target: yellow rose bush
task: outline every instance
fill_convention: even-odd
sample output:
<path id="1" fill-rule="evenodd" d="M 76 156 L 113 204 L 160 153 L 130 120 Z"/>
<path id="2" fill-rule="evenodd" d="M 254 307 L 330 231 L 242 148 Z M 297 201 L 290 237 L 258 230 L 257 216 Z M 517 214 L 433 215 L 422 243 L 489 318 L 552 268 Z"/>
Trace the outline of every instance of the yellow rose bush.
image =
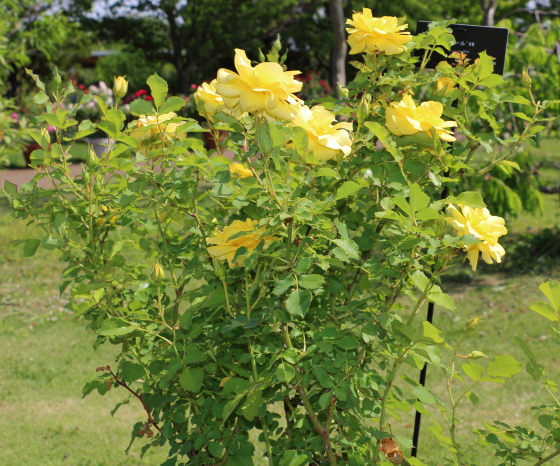
<path id="1" fill-rule="evenodd" d="M 78 122 L 62 103 L 74 91 L 70 85 L 47 93 L 41 78 L 30 72 L 39 89 L 34 101 L 45 102 L 43 115 L 29 133 L 40 147 L 31 156 L 37 177 L 19 189 L 7 182 L 4 187 L 16 218 L 36 223 L 37 236 L 16 242 L 28 257 L 44 249 L 57 251 L 64 268 L 60 291 L 68 294 L 68 307 L 96 336 L 95 346 L 112 343 L 119 353 L 114 362 L 100 360 L 82 394 L 105 393 L 110 388 L 130 398 L 138 422 L 131 426 L 131 438 L 150 448 L 167 448 L 166 465 L 366 466 L 389 461 L 421 465 L 410 457 L 404 436 L 411 411 L 445 411 L 448 423 L 432 428 L 446 450 L 445 462 L 451 465 L 475 464 L 479 456 L 471 457 L 472 434 L 459 423 L 461 401 L 474 398 L 479 384 L 505 381 L 520 371 L 522 364 L 485 346 L 490 361 L 449 319 L 423 320 L 425 303 L 454 312 L 456 307 L 441 274 L 461 265 L 465 251 L 473 269 L 495 268 L 509 259 L 499 242 L 507 230 L 492 201 L 466 185 L 497 167 L 513 169 L 508 157 L 537 132 L 544 104 L 501 93 L 499 77 L 492 74 L 492 58 L 482 53 L 479 60 L 427 71 L 413 65 L 410 53 L 423 55 L 420 66 L 435 49 L 452 47 L 447 23 L 438 23 L 413 41 L 396 18 L 374 18 L 366 8 L 348 23 L 353 53 L 364 52 L 355 80 L 341 90 L 342 99 L 327 98 L 314 106 L 295 97 L 303 85 L 278 62 L 251 63 L 242 49 L 235 52 L 235 71 L 218 69 L 216 81 L 200 88 L 197 95 L 204 122 L 178 116 L 186 100 L 170 95 L 168 84 L 155 74 L 147 81 L 153 101 L 138 99 L 128 105 L 129 117 L 116 105 L 97 98 L 102 120 Z M 497 448 L 496 464 L 507 456 L 541 465 L 557 446 L 553 429 L 511 429 L 508 445 L 497 444 L 487 424 L 476 431 L 482 442 Z M 107 134 L 107 150 L 100 158 L 91 153 L 75 177 L 68 165 L 72 146 L 97 131 Z M 426 387 L 403 388 L 423 365 L 445 370 L 449 398 L 439 399 Z M 519 112 L 528 107 L 527 126 L 504 138 L 500 128 L 511 104 Z M 461 83 L 448 96 L 436 89 L 440 77 Z M 200 134 L 208 132 L 221 140 L 216 149 L 206 148 Z M 540 408 L 547 411 L 546 425 L 558 425 L 557 409 Z M 553 318 L 553 308 L 541 303 L 536 309 Z M 40 188 L 45 178 L 57 189 Z M 273 57 L 279 57 L 280 43 L 275 43 Z M 459 352 L 464 340 L 473 348 Z M 77 104 L 87 103 L 92 96 L 84 95 Z M 48 124 L 57 128 L 47 139 Z M 453 127 L 464 137 L 455 141 Z"/>

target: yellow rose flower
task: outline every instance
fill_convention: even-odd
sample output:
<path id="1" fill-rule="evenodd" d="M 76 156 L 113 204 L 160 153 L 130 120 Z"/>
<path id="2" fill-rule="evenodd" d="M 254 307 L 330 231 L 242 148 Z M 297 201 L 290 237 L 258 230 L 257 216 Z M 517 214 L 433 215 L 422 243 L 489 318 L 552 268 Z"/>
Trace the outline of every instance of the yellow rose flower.
<path id="1" fill-rule="evenodd" d="M 241 178 L 245 178 L 253 176 L 253 174 L 251 170 L 246 168 L 241 164 L 233 162 L 230 166 L 230 172 L 232 176 Z"/>
<path id="2" fill-rule="evenodd" d="M 430 129 L 434 128 L 440 139 L 448 142 L 452 142 L 456 140 L 452 132 L 446 129 L 457 126 L 456 121 L 444 121 L 441 117 L 443 111 L 443 107 L 441 103 L 432 101 L 423 102 L 418 108 L 411 97 L 408 93 L 399 103 L 392 102 L 386 112 L 386 125 L 390 132 L 398 136 L 411 135 L 420 132 L 425 132 L 431 136 Z"/>
<path id="3" fill-rule="evenodd" d="M 410 41 L 412 37 L 409 32 L 400 32 L 407 28 L 408 24 L 398 25 L 398 18 L 386 16 L 379 18 L 374 18 L 370 8 L 364 8 L 362 12 L 354 13 L 351 20 L 347 19 L 346 24 L 354 27 L 346 29 L 349 34 L 348 42 L 351 47 L 350 54 L 355 54 L 363 52 L 368 53 L 374 53 L 381 51 L 388 55 L 398 54 L 406 50 L 404 44 Z"/>
<path id="4" fill-rule="evenodd" d="M 138 140 L 142 144 L 146 143 L 148 139 L 153 138 L 162 139 L 166 142 L 171 140 L 176 137 L 184 137 L 186 133 L 177 133 L 177 129 L 181 123 L 172 123 L 164 124 L 164 122 L 176 117 L 178 116 L 173 112 L 156 116 L 141 116 L 135 122 L 136 127 L 132 131 L 130 135 Z M 144 128 L 149 127 L 148 130 Z"/>
<path id="5" fill-rule="evenodd" d="M 230 267 L 242 266 L 244 257 L 239 257 L 234 263 L 233 259 L 237 251 L 240 247 L 246 247 L 249 251 L 253 251 L 263 239 L 266 247 L 277 238 L 271 235 L 263 236 L 266 227 L 262 227 L 255 232 L 255 226 L 259 223 L 255 220 L 248 219 L 245 221 L 235 220 L 220 232 L 216 232 L 212 237 L 206 239 L 207 244 L 212 244 L 216 245 L 207 248 L 209 255 L 221 261 L 228 261 Z M 241 232 L 253 232 L 230 240 L 229 238 Z"/>
<path id="6" fill-rule="evenodd" d="M 482 253 L 482 258 L 486 263 L 490 264 L 494 261 L 501 263 L 502 258 L 505 254 L 505 250 L 498 242 L 499 237 L 507 233 L 504 219 L 498 216 L 492 216 L 487 208 L 473 208 L 463 205 L 459 205 L 461 212 L 451 203 L 448 210 L 450 217 L 445 217 L 444 220 L 455 229 L 458 235 L 474 235 L 483 242 L 472 245 L 465 245 L 464 248 L 473 271 L 476 271 L 479 257 L 479 252 Z"/>
<path id="7" fill-rule="evenodd" d="M 307 133 L 309 142 L 308 145 L 308 150 L 313 152 L 316 157 L 322 161 L 327 161 L 336 158 L 337 154 L 342 151 L 345 156 L 349 155 L 351 151 L 352 140 L 349 136 L 348 132 L 352 130 L 352 123 L 342 122 L 332 125 L 336 120 L 335 116 L 330 112 L 321 106 L 315 106 L 311 109 L 307 106 L 299 106 L 295 117 L 289 125 L 302 127 Z"/>
<path id="8" fill-rule="evenodd" d="M 203 103 L 205 114 L 201 114 L 201 116 L 206 116 L 212 121 L 212 115 L 218 111 L 221 111 L 225 105 L 222 97 L 216 93 L 215 85 L 216 81 L 215 79 L 210 83 L 203 83 L 197 90 L 194 95 L 195 101 Z"/>
<path id="9" fill-rule="evenodd" d="M 260 63 L 253 68 L 244 51 L 236 48 L 235 65 L 237 73 L 226 69 L 219 69 L 215 86 L 217 94 L 221 95 L 227 108 L 232 109 L 239 107 L 241 112 L 262 113 L 269 119 L 276 120 L 291 120 L 295 117 L 292 105 L 300 101 L 293 93 L 301 91 L 302 83 L 295 80 L 294 76 L 300 73 L 299 71 L 283 71 L 280 64 L 272 62 Z"/>
<path id="10" fill-rule="evenodd" d="M 447 77 L 443 77 L 438 79 L 436 83 L 436 92 L 440 95 L 446 96 L 449 95 L 456 86 L 456 84 L 451 78 Z"/>

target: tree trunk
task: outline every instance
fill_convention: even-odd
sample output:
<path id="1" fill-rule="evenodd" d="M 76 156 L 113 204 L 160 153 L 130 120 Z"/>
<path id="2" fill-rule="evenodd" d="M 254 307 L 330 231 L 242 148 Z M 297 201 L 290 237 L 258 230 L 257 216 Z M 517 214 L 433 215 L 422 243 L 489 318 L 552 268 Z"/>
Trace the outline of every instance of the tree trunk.
<path id="1" fill-rule="evenodd" d="M 345 25 L 345 18 L 342 4 L 343 0 L 329 0 L 329 11 L 333 30 L 334 42 L 331 57 L 331 82 L 337 99 L 340 98 L 337 84 L 344 86 L 346 85 L 346 63 L 347 47 Z"/>
<path id="2" fill-rule="evenodd" d="M 182 48 L 180 32 L 177 24 L 176 17 L 175 5 L 172 1 L 167 4 L 162 2 L 161 7 L 167 17 L 170 28 L 170 34 L 173 50 L 173 63 L 177 70 L 178 76 L 178 90 L 181 94 L 188 95 L 189 93 L 189 74 L 185 67 L 185 63 L 182 54 Z"/>
<path id="3" fill-rule="evenodd" d="M 498 0 L 481 0 L 481 6 L 484 12 L 484 16 L 483 23 L 484 26 L 494 26 L 494 21 L 495 23 L 494 17 L 498 4 Z"/>

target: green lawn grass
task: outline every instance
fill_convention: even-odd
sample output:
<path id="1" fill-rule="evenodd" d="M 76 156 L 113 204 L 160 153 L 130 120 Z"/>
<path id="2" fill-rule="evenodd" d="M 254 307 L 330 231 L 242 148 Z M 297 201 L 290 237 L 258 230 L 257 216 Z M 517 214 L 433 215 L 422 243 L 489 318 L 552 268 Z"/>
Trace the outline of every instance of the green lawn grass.
<path id="1" fill-rule="evenodd" d="M 113 407 L 128 396 L 122 388 L 112 389 L 103 397 L 94 392 L 83 400 L 81 394 L 82 386 L 94 376 L 96 367 L 112 363 L 118 348 L 105 345 L 94 351 L 92 347 L 95 336 L 84 330 L 85 322 L 77 321 L 64 309 L 65 297 L 58 294 L 59 276 L 63 268 L 54 251 L 39 250 L 33 258 L 24 258 L 21 249 L 4 249 L 11 240 L 34 237 L 35 229 L 11 218 L 5 202 L 0 198 L 0 345 L 0 441 L 0 465 L 21 466 L 105 466 L 160 465 L 165 457 L 165 451 L 150 450 L 144 459 L 139 458 L 143 439 L 137 439 L 128 456 L 123 453 L 130 441 L 132 425 L 146 419 L 142 408 L 134 399 L 110 417 Z M 458 308 L 456 314 L 437 307 L 434 322 L 451 344 L 457 339 L 465 322 L 476 315 L 484 317 L 483 324 L 464 342 L 464 354 L 475 349 L 491 356 L 507 353 L 524 362 L 524 355 L 512 340 L 516 334 L 532 347 L 538 361 L 546 367 L 548 376 L 560 383 L 560 354 L 557 335 L 550 329 L 549 322 L 529 310 L 529 304 L 542 297 L 537 285 L 548 278 L 560 278 L 560 268 L 553 262 L 546 262 L 546 269 L 529 267 L 513 270 L 483 264 L 475 275 L 466 264 L 457 264 L 444 282 L 444 290 L 453 296 Z M 523 424 L 538 431 L 539 426 L 530 408 L 548 401 L 547 394 L 523 371 L 506 385 L 486 384 L 475 390 L 481 401 L 475 406 L 466 401 L 460 418 L 459 435 L 473 444 L 476 440 L 470 429 L 482 428 L 482 421 L 502 420 L 513 425 Z M 512 236 L 556 226 L 560 223 L 559 198 L 547 195 L 544 216 L 523 215 L 507 224 Z M 425 417 L 422 425 L 419 458 L 431 466 L 443 464 L 443 451 L 428 429 L 432 423 Z M 426 385 L 439 397 L 446 401 L 445 379 L 442 373 L 430 368 Z M 467 461 L 480 466 L 496 465 L 490 451 L 475 446 Z M 392 425 L 393 432 L 408 438 L 412 436 L 413 411 Z M 416 380 L 419 371 L 406 366 L 401 370 Z M 434 418 L 443 425 L 441 415 L 434 411 Z M 254 462 L 259 466 L 267 463 L 260 457 Z M 407 391 L 407 384 L 401 380 L 398 385 Z M 515 259 L 507 254 L 505 261 Z"/>

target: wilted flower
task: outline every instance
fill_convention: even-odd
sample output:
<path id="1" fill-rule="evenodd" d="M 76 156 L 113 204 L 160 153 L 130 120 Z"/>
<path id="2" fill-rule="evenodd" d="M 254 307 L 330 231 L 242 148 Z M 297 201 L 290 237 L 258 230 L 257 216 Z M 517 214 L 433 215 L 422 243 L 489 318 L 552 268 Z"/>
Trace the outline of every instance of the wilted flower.
<path id="1" fill-rule="evenodd" d="M 327 161 L 335 158 L 340 151 L 346 156 L 350 154 L 352 141 L 347 132 L 352 130 L 352 124 L 347 122 L 342 122 L 332 125 L 336 120 L 333 114 L 321 106 L 315 106 L 311 108 L 307 106 L 298 106 L 297 113 L 290 125 L 301 127 L 307 132 L 308 140 L 308 150 L 313 152 L 316 157 L 322 161 Z"/>
<path id="2" fill-rule="evenodd" d="M 420 132 L 426 132 L 429 136 L 431 128 L 434 128 L 440 139 L 448 142 L 452 142 L 456 140 L 451 131 L 445 129 L 457 126 L 456 121 L 444 121 L 441 117 L 443 111 L 443 107 L 441 103 L 433 101 L 423 102 L 418 108 L 411 97 L 408 93 L 399 103 L 392 102 L 386 112 L 386 126 L 392 133 L 398 136 L 411 135 Z"/>
<path id="3" fill-rule="evenodd" d="M 362 12 L 353 13 L 352 20 L 348 19 L 345 23 L 354 27 L 346 29 L 349 34 L 348 42 L 351 47 L 350 54 L 355 54 L 363 52 L 368 53 L 374 53 L 381 51 L 388 55 L 398 54 L 406 50 L 405 44 L 411 40 L 411 36 L 409 32 L 400 32 L 407 28 L 408 24 L 398 25 L 398 18 L 386 16 L 379 18 L 373 18 L 371 9 L 365 7 Z"/>
<path id="4" fill-rule="evenodd" d="M 451 78 L 447 77 L 443 77 L 438 79 L 436 83 L 436 90 L 437 94 L 445 96 L 449 95 L 456 86 L 456 84 Z"/>
<path id="5" fill-rule="evenodd" d="M 136 126 L 132 131 L 130 135 L 142 143 L 151 138 L 157 137 L 162 139 L 166 142 L 176 137 L 183 137 L 186 133 L 177 133 L 177 130 L 181 123 L 169 123 L 165 124 L 164 122 L 177 117 L 177 115 L 173 112 L 156 116 L 140 116 L 138 120 L 135 121 Z"/>
<path id="6" fill-rule="evenodd" d="M 221 261 L 227 260 L 230 267 L 242 266 L 244 257 L 239 257 L 234 261 L 234 257 L 237 251 L 240 247 L 244 247 L 251 251 L 255 249 L 263 239 L 266 246 L 276 239 L 274 236 L 263 236 L 266 227 L 262 227 L 256 231 L 254 231 L 258 222 L 255 220 L 248 219 L 245 221 L 235 220 L 220 232 L 216 232 L 212 237 L 206 239 L 207 244 L 211 244 L 215 245 L 207 248 L 209 255 Z M 251 232 L 244 235 L 230 240 L 231 237 L 242 232 Z"/>
<path id="7" fill-rule="evenodd" d="M 113 85 L 114 95 L 115 95 L 120 98 L 124 97 L 127 93 L 128 89 L 128 82 L 123 76 L 119 76 L 114 78 L 114 87 Z"/>
<path id="8" fill-rule="evenodd" d="M 230 165 L 230 172 L 232 176 L 241 178 L 245 178 L 253 176 L 253 174 L 250 169 L 245 168 L 242 164 L 236 163 L 235 162 Z"/>
<path id="9" fill-rule="evenodd" d="M 457 235 L 473 235 L 482 241 L 472 245 L 464 245 L 464 251 L 467 252 L 467 257 L 473 270 L 476 271 L 479 257 L 479 252 L 482 253 L 482 258 L 486 263 L 491 264 L 495 261 L 499 264 L 505 254 L 505 250 L 498 242 L 498 238 L 507 233 L 504 219 L 498 216 L 492 216 L 487 208 L 473 208 L 463 205 L 459 205 L 461 212 L 451 203 L 447 212 L 452 215 L 443 219 L 457 231 Z"/>
<path id="10" fill-rule="evenodd" d="M 302 83 L 295 80 L 294 76 L 300 73 L 299 71 L 283 71 L 280 64 L 272 62 L 260 63 L 253 68 L 244 51 L 236 48 L 235 66 L 238 73 L 225 69 L 219 69 L 215 86 L 217 94 L 221 95 L 227 108 L 232 109 L 238 106 L 242 112 L 257 113 L 261 112 L 270 119 L 291 120 L 295 117 L 292 105 L 299 101 L 293 94 L 299 92 L 302 87 Z"/>

